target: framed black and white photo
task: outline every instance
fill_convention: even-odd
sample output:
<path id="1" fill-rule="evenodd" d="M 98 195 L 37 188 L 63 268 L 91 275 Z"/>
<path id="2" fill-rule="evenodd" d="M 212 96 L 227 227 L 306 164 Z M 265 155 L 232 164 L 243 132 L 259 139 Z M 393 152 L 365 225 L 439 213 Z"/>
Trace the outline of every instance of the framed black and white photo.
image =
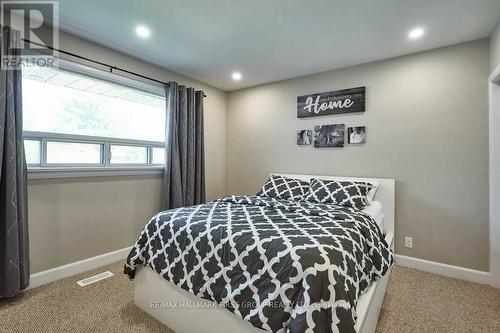
<path id="1" fill-rule="evenodd" d="M 358 127 L 349 127 L 348 130 L 348 143 L 351 144 L 362 144 L 366 142 L 366 127 L 364 126 L 360 126 Z"/>
<path id="2" fill-rule="evenodd" d="M 298 130 L 297 133 L 297 145 L 311 145 L 312 141 L 312 130 L 302 129 L 304 130 Z"/>
<path id="3" fill-rule="evenodd" d="M 345 128 L 344 124 L 334 124 L 330 125 L 325 125 L 315 126 L 314 131 L 315 129 L 314 147 L 318 148 L 339 147 L 344 147 L 344 138 Z"/>
<path id="4" fill-rule="evenodd" d="M 299 118 L 321 116 L 328 115 L 354 113 L 365 111 L 365 87 L 358 87 L 347 89 L 306 95 L 297 97 L 297 117 Z"/>

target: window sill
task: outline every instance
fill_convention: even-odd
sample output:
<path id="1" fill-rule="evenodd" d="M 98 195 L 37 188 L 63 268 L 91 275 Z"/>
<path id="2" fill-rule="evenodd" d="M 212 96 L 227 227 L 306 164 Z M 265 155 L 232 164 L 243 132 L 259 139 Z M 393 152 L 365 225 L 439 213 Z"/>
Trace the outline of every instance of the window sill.
<path id="1" fill-rule="evenodd" d="M 46 179 L 69 178 L 101 177 L 104 176 L 125 176 L 148 175 L 159 175 L 163 174 L 164 166 L 149 166 L 147 167 L 109 167 L 105 168 L 99 167 L 42 167 L 36 167 L 28 168 L 28 179 Z"/>

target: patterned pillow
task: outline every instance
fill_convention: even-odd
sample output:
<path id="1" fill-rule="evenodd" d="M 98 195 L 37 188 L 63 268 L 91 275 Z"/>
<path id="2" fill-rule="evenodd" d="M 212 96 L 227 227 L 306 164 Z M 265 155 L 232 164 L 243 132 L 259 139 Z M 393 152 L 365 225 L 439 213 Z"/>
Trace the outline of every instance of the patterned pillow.
<path id="1" fill-rule="evenodd" d="M 257 194 L 257 196 L 271 197 L 276 198 L 290 200 L 302 200 L 304 196 L 307 192 L 309 187 L 309 183 L 305 181 L 298 179 L 290 178 L 282 176 L 276 175 L 272 175 L 268 180 L 263 186 Z"/>
<path id="2" fill-rule="evenodd" d="M 311 179 L 309 191 L 304 200 L 321 203 L 341 205 L 341 206 L 350 207 L 358 209 L 364 209 L 368 203 L 367 193 L 373 188 L 372 184 L 365 182 L 339 181 L 329 180 Z"/>

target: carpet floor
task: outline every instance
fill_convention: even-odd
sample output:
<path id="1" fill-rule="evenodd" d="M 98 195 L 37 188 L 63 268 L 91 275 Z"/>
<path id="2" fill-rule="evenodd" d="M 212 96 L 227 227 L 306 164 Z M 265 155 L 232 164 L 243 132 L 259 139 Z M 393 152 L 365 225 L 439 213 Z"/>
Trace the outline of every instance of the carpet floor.
<path id="1" fill-rule="evenodd" d="M 122 272 L 123 262 L 118 262 L 107 266 L 27 291 L 18 298 L 0 301 L 0 332 L 160 332 L 175 333 L 133 305 L 133 284 Z M 395 267 L 391 276 L 380 318 L 377 332 L 401 333 L 408 332 L 500 332 L 500 290 L 486 286 L 439 276 L 415 270 L 399 267 Z M 82 288 L 75 283 L 79 280 L 106 270 L 112 271 L 116 276 Z"/>

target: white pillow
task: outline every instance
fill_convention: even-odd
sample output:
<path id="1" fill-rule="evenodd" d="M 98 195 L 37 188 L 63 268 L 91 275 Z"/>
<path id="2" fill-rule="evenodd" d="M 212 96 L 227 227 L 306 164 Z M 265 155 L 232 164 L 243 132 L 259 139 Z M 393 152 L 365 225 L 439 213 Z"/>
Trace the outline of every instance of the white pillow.
<path id="1" fill-rule="evenodd" d="M 379 183 L 375 181 L 371 181 L 373 182 L 369 182 L 373 187 L 367 194 L 367 198 L 369 203 L 370 203 L 375 200 L 374 199 L 374 198 L 379 185 Z"/>

